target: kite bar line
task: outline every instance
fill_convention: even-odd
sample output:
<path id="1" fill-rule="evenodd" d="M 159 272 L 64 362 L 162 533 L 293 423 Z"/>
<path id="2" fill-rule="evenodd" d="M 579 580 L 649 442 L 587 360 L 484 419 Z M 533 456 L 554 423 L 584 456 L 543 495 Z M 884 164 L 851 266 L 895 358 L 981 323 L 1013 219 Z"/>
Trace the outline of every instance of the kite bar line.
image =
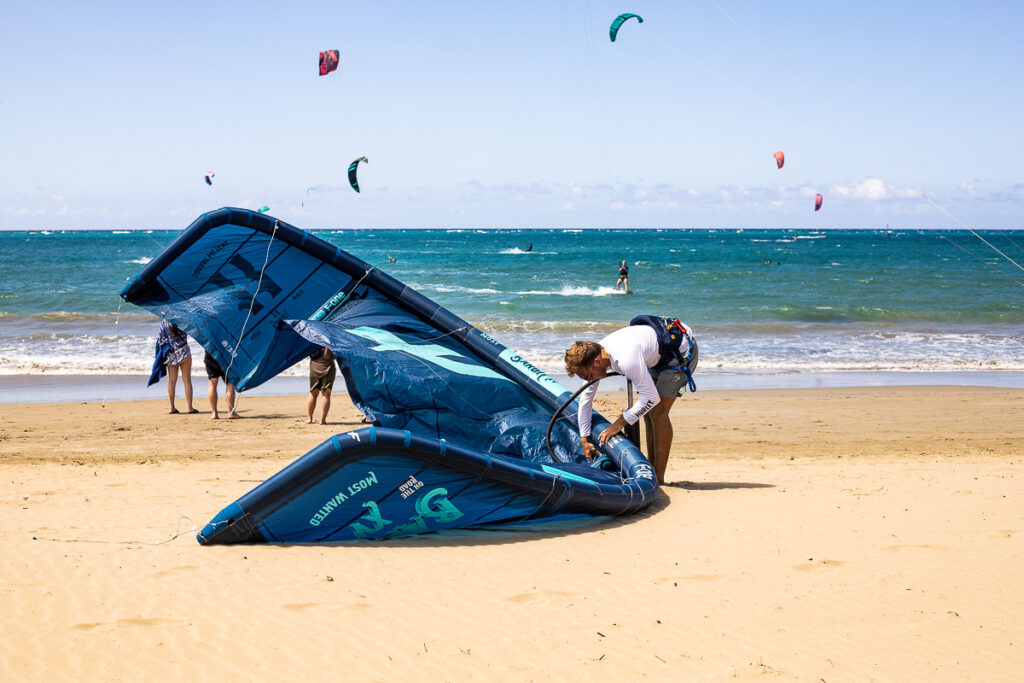
<path id="1" fill-rule="evenodd" d="M 274 227 L 269 239 L 266 253 L 264 263 L 261 267 L 256 289 L 251 299 L 249 308 L 238 338 L 231 352 L 231 358 L 228 365 L 224 370 L 225 381 L 227 382 L 228 373 L 233 364 L 247 325 L 251 316 L 255 303 L 261 287 L 265 270 L 269 262 L 269 256 L 271 248 L 279 226 L 279 221 L 275 219 Z M 230 412 L 237 412 L 238 406 L 240 399 L 240 392 L 236 392 L 234 406 L 228 406 Z"/>
<path id="2" fill-rule="evenodd" d="M 115 318 L 115 345 L 116 343 L 115 358 L 119 361 L 121 357 L 121 353 L 120 334 L 119 321 L 121 310 L 124 300 L 119 297 L 119 302 Z M 103 397 L 101 401 L 101 408 L 104 408 L 107 401 L 108 390 L 108 386 L 105 386 Z"/>
<path id="3" fill-rule="evenodd" d="M 188 516 L 179 516 L 175 534 L 166 540 L 157 542 L 131 541 L 113 541 L 82 539 L 75 539 L 44 537 L 33 536 L 32 540 L 48 541 L 55 542 L 76 542 L 106 544 L 139 545 L 146 545 L 159 546 L 170 542 L 185 534 L 195 531 L 199 528 Z M 183 519 L 192 523 L 191 529 L 181 530 L 181 523 Z"/>
<path id="4" fill-rule="evenodd" d="M 605 378 L 603 377 L 591 380 L 582 386 L 565 401 L 554 413 L 548 425 L 545 438 L 547 448 L 551 459 L 555 462 L 563 462 L 555 454 L 551 445 L 551 434 L 554 424 L 566 407 L 580 395 L 584 390 Z M 618 373 L 609 373 L 604 377 L 617 376 Z"/>

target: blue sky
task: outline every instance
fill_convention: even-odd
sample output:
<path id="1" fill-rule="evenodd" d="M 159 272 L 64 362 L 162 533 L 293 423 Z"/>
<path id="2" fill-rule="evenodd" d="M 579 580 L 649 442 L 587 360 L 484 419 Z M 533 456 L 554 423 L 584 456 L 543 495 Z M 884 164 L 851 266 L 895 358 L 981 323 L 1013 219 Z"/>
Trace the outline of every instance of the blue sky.
<path id="1" fill-rule="evenodd" d="M 763 2 L 731 0 L 568 2 L 207 2 L 3 3 L 0 23 L 0 229 L 81 228 L 183 228 L 202 212 L 222 206 L 271 207 L 272 214 L 302 228 L 518 227 L 753 228 L 1024 228 L 1024 88 L 1024 4 L 1013 2 Z M 339 71 L 319 78 L 317 53 L 334 47 L 342 52 Z M 610 20 L 625 10 L 642 15 L 645 23 L 627 22 L 614 45 L 607 37 Z M 348 162 L 365 154 L 358 196 L 346 184 Z M 772 155 L 785 150 L 786 166 L 777 171 Z M 812 211 L 816 191 L 826 197 L 821 212 Z M 217 175 L 211 188 L 202 179 L 211 169 Z"/>

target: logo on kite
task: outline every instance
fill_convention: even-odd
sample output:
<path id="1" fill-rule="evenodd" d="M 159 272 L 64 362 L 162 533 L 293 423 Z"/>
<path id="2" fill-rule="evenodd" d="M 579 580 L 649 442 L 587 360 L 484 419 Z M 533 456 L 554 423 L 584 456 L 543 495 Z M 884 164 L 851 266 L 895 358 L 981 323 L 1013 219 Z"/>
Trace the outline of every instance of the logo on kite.
<path id="1" fill-rule="evenodd" d="M 364 156 L 358 158 L 351 163 L 348 169 L 348 179 L 352 188 L 358 193 L 360 190 L 357 179 L 357 167 L 360 162 L 368 163 L 368 159 Z"/>
<path id="2" fill-rule="evenodd" d="M 204 175 L 204 179 L 207 185 L 212 185 L 212 178 L 216 175 L 212 172 L 208 172 Z"/>
<path id="3" fill-rule="evenodd" d="M 319 75 L 323 76 L 337 69 L 339 62 L 339 50 L 328 50 L 326 51 L 321 51 L 319 58 Z"/>
<path id="4" fill-rule="evenodd" d="M 611 42 L 615 42 L 618 31 L 624 22 L 631 18 L 636 18 L 639 23 L 643 23 L 642 17 L 633 13 L 623 13 L 616 17 L 611 24 L 609 31 Z"/>
<path id="5" fill-rule="evenodd" d="M 780 150 L 774 153 L 774 157 L 777 163 L 777 168 L 779 169 L 783 168 L 785 157 L 784 152 Z"/>
<path id="6" fill-rule="evenodd" d="M 815 211 L 819 211 L 822 205 L 823 198 L 822 194 L 818 193 L 815 197 Z"/>
<path id="7" fill-rule="evenodd" d="M 256 211 L 259 213 L 263 213 L 269 211 L 269 207 L 267 206 L 262 206 Z"/>

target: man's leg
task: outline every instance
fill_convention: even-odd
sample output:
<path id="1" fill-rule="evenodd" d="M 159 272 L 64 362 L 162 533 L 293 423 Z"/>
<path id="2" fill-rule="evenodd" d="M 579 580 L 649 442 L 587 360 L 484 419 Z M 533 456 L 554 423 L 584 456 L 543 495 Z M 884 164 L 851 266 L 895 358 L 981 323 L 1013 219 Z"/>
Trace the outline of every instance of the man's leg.
<path id="1" fill-rule="evenodd" d="M 241 417 L 236 410 L 236 391 L 232 383 L 225 379 L 226 393 L 225 393 L 227 405 L 229 412 L 229 418 L 234 418 Z"/>
<path id="2" fill-rule="evenodd" d="M 308 418 L 307 423 L 312 424 L 314 421 L 313 416 L 319 392 L 317 389 L 311 389 L 307 403 L 307 416 Z"/>
<path id="3" fill-rule="evenodd" d="M 669 411 L 676 397 L 662 397 L 658 405 L 649 412 L 648 431 L 648 445 L 649 457 L 660 485 L 665 484 L 665 473 L 672 445 L 673 431 L 669 416 Z"/>
<path id="4" fill-rule="evenodd" d="M 217 392 L 218 380 L 217 376 L 209 378 L 208 397 L 212 413 L 211 416 L 212 419 L 218 419 L 219 415 L 217 406 L 218 400 L 218 394 Z"/>
<path id="5" fill-rule="evenodd" d="M 322 390 L 323 398 L 321 420 L 320 424 L 325 425 L 327 424 L 327 416 L 330 408 L 331 400 L 331 390 L 326 388 Z"/>

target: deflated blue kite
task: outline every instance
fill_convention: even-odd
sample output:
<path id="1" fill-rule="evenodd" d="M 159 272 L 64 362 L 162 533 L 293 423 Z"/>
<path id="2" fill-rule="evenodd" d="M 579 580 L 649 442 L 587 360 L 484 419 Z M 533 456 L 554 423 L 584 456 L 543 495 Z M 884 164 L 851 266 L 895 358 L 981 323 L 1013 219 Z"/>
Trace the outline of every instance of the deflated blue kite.
<path id="1" fill-rule="evenodd" d="M 626 514 L 651 504 L 657 485 L 651 466 L 632 443 L 619 434 L 603 446 L 603 456 L 591 464 L 583 455 L 572 407 L 551 426 L 550 453 L 545 435 L 554 410 L 572 396 L 570 391 L 523 358 L 445 309 L 366 262 L 325 241 L 268 216 L 245 210 L 225 208 L 203 215 L 127 284 L 120 296 L 175 323 L 204 347 L 240 391 L 252 389 L 326 345 L 335 352 L 352 401 L 374 423 L 370 427 L 335 435 L 222 510 L 198 535 L 200 543 L 319 542 L 392 537 L 459 527 L 585 515 Z M 602 431 L 609 422 L 595 413 L 594 430 Z"/>

